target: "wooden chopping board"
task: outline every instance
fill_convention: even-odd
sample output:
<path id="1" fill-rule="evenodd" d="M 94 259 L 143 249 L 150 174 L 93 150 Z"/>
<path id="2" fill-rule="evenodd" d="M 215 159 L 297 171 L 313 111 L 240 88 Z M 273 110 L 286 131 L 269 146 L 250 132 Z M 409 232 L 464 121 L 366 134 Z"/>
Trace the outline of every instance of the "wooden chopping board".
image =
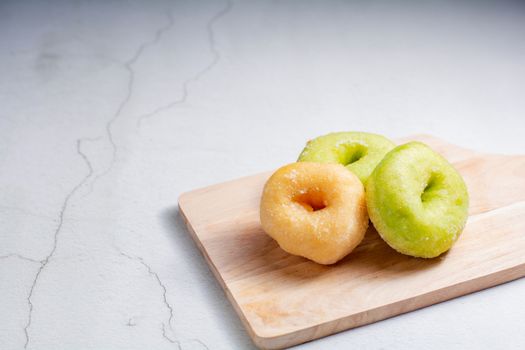
<path id="1" fill-rule="evenodd" d="M 409 257 L 397 253 L 382 240 L 371 225 L 362 243 L 347 257 L 335 265 L 322 266 L 303 258 L 287 254 L 261 229 L 259 219 L 259 202 L 263 186 L 271 172 L 243 178 L 185 193 L 179 198 L 179 207 L 192 236 L 256 345 L 264 349 L 280 349 L 387 318 L 519 278 L 525 275 L 525 155 L 511 156 L 481 154 L 452 145 L 430 136 L 418 135 L 398 141 L 418 140 L 426 143 L 453 163 L 465 179 L 470 193 L 470 207 L 467 225 L 458 241 L 448 253 L 437 258 L 428 260 Z"/>

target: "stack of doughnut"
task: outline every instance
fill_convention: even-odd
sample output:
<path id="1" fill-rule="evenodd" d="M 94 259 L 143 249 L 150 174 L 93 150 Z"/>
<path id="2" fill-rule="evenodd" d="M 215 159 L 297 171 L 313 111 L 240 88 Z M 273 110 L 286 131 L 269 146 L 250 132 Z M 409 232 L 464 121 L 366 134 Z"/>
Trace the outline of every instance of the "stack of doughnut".
<path id="1" fill-rule="evenodd" d="M 459 174 L 446 160 L 422 143 L 412 142 L 396 147 L 394 143 L 382 136 L 363 132 L 339 132 L 322 136 L 308 142 L 297 162 L 281 167 L 269 178 L 264 187 L 260 207 L 260 219 L 263 230 L 276 241 L 283 250 L 289 253 L 307 258 L 321 264 L 334 264 L 349 254 L 363 240 L 369 224 L 369 217 L 382 238 L 394 249 L 401 253 L 417 257 L 432 258 L 448 250 L 459 236 L 465 224 L 468 210 L 468 193 L 464 182 Z"/>

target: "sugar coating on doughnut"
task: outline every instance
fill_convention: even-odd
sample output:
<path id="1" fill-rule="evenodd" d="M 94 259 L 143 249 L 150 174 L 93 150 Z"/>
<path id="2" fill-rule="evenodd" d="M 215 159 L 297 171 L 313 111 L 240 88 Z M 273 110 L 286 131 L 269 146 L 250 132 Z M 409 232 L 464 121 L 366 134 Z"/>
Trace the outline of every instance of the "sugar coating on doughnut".
<path id="1" fill-rule="evenodd" d="M 395 147 L 395 144 L 383 136 L 375 134 L 363 132 L 337 132 L 320 136 L 308 142 L 298 158 L 298 161 L 303 161 L 325 163 L 336 163 L 341 164 L 358 176 L 364 185 L 376 166 L 386 154 Z"/>
<path id="2" fill-rule="evenodd" d="M 287 165 L 277 170 L 265 184 L 260 205 L 260 217 L 263 230 L 278 242 L 281 248 L 289 253 L 305 257 L 321 264 L 333 264 L 351 252 L 362 240 L 368 226 L 368 216 L 366 207 L 364 187 L 358 177 L 339 164 L 300 162 Z"/>
<path id="3" fill-rule="evenodd" d="M 448 161 L 421 142 L 410 142 L 396 148 L 387 154 L 373 172 L 366 185 L 366 192 L 368 211 L 370 218 L 381 237 L 393 248 L 403 254 L 424 258 L 436 257 L 450 249 L 463 230 L 468 216 L 469 197 L 467 187 L 461 176 Z"/>

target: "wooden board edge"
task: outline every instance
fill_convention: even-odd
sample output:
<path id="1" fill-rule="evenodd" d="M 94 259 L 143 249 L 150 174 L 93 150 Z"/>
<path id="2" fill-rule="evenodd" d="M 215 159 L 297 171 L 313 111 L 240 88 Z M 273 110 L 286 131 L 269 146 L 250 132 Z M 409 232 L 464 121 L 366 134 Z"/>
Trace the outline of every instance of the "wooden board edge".
<path id="1" fill-rule="evenodd" d="M 269 170 L 261 172 L 244 176 L 238 178 L 227 180 L 223 182 L 217 183 L 210 185 L 194 189 L 189 190 L 180 194 L 178 202 L 180 207 L 181 202 L 184 202 L 188 196 L 202 194 L 207 192 L 212 191 L 217 188 L 220 188 L 226 185 L 230 185 L 237 182 L 242 181 L 248 181 L 249 179 L 261 177 L 265 175 L 269 176 L 274 172 Z M 275 170 L 278 168 L 274 169 Z"/>
<path id="2" fill-rule="evenodd" d="M 407 299 L 402 300 L 373 309 L 326 322 L 293 332 L 271 337 L 266 337 L 260 336 L 255 332 L 251 335 L 255 344 L 262 349 L 267 350 L 277 350 L 301 344 L 324 337 L 362 326 L 370 324 L 430 306 L 505 283 L 524 277 L 525 277 L 525 263 L 508 268 L 467 281 L 448 286 L 423 294 Z"/>
<path id="3" fill-rule="evenodd" d="M 258 337 L 248 321 L 245 317 L 240 307 L 227 286 L 220 273 L 206 251 L 202 243 L 193 228 L 184 210 L 184 199 L 181 194 L 178 202 L 179 212 L 191 237 L 207 263 L 215 278 L 219 283 L 222 289 L 248 333 L 253 342 L 257 345 L 255 341 Z"/>
<path id="4" fill-rule="evenodd" d="M 416 141 L 434 143 L 439 143 L 442 145 L 451 146 L 465 153 L 470 153 L 474 156 L 484 155 L 489 156 L 509 157 L 520 156 L 525 156 L 522 152 L 518 153 L 497 153 L 476 150 L 468 146 L 459 145 L 451 142 L 444 138 L 436 136 L 429 134 L 422 133 L 412 134 L 412 135 L 394 138 L 392 139 L 396 145 L 400 145 L 412 141 Z"/>

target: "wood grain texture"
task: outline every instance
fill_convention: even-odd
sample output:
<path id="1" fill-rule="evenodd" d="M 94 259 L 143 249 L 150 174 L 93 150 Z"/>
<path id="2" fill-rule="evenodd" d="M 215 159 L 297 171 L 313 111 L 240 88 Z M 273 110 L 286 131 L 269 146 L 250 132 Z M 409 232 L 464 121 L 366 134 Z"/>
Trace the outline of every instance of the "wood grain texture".
<path id="1" fill-rule="evenodd" d="M 261 230 L 259 220 L 259 204 L 262 188 L 270 172 L 244 178 L 185 193 L 179 199 L 180 210 L 186 221 L 190 232 L 257 346 L 264 349 L 278 349 L 298 344 L 351 328 L 367 324 L 525 276 L 525 156 L 484 155 L 449 144 L 430 136 L 418 135 L 401 140 L 419 140 L 426 143 L 451 161 L 463 176 L 469 189 L 471 202 L 467 226 L 458 241 L 450 251 L 438 258 L 427 260 L 409 257 L 397 253 L 386 244 L 371 226 L 364 240 L 351 254 L 335 265 L 323 266 L 282 251 L 275 242 Z"/>

